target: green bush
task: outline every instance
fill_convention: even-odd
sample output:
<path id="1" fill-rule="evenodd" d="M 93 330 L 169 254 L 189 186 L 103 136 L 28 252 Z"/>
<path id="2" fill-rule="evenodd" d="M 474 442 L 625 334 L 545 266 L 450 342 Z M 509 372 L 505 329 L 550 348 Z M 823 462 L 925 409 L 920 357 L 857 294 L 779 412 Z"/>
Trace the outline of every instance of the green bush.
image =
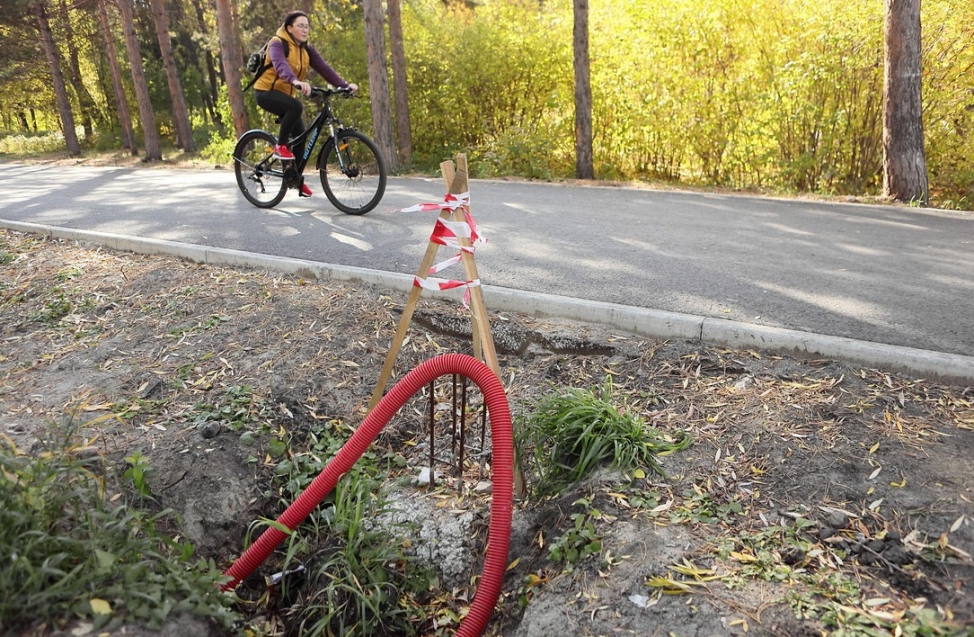
<path id="1" fill-rule="evenodd" d="M 0 625 L 13 629 L 24 629 L 42 622 L 59 623 L 77 617 L 91 618 L 96 627 L 116 627 L 127 621 L 137 621 L 157 628 L 169 617 L 183 612 L 216 618 L 229 628 L 239 618 L 231 609 L 232 598 L 218 591 L 223 575 L 211 560 L 193 559 L 193 545 L 163 535 L 159 526 L 172 528 L 175 516 L 169 510 L 154 514 L 125 504 L 114 504 L 106 500 L 106 492 L 117 492 L 122 488 L 103 472 L 103 459 L 86 447 L 74 426 L 53 426 L 40 455 L 24 455 L 9 439 L 0 439 L 0 564 Z"/>
<path id="2" fill-rule="evenodd" d="M 488 152 L 510 156 L 499 164 L 509 164 L 521 150 L 511 147 L 511 134 L 525 132 L 532 136 L 521 142 L 529 148 L 534 140 L 547 139 L 549 143 L 574 143 L 551 135 L 550 125 L 572 115 L 564 109 L 565 99 L 571 100 L 571 20 L 564 20 L 563 7 L 554 8 L 525 0 L 481 4 L 473 11 L 457 5 L 445 9 L 440 2 L 428 0 L 404 6 L 403 17 L 410 68 L 409 94 L 415 161 L 433 168 L 456 153 L 479 149 L 471 164 Z M 536 159 L 546 151 L 542 146 L 533 151 Z M 532 158 L 525 163 L 533 169 L 538 163 Z M 554 117 L 553 108 L 561 112 Z"/>
<path id="3" fill-rule="evenodd" d="M 15 134 L 0 136 L 0 155 L 28 156 L 32 155 L 62 151 L 66 148 L 63 134 L 59 131 L 31 134 Z"/>

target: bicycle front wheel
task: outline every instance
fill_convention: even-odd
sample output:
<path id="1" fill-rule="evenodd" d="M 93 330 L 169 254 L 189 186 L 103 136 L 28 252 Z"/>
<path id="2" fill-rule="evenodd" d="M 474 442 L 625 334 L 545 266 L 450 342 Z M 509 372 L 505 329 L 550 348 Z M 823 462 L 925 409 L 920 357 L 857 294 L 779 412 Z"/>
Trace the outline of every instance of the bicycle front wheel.
<path id="1" fill-rule="evenodd" d="M 383 196 L 387 180 L 386 167 L 376 144 L 366 135 L 354 130 L 342 130 L 337 135 L 337 139 L 329 139 L 321 152 L 318 163 L 322 187 L 329 201 L 342 212 L 352 215 L 362 215 L 375 208 Z"/>
<path id="2" fill-rule="evenodd" d="M 257 208 L 271 208 L 280 203 L 286 194 L 286 183 L 284 177 L 284 166 L 282 161 L 273 157 L 273 150 L 277 139 L 268 132 L 260 130 L 252 130 L 241 136 L 234 150 L 234 169 L 238 185 L 245 198 Z"/>

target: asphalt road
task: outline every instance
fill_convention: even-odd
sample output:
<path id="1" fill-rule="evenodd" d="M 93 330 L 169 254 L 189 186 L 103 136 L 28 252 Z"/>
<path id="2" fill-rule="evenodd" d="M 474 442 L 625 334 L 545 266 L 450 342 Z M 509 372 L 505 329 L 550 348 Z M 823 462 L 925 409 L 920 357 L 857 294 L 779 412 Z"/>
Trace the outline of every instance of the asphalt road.
<path id="1" fill-rule="evenodd" d="M 974 354 L 974 218 L 973 214 L 924 209 L 625 188 L 472 180 L 471 210 L 488 241 L 475 256 L 482 281 L 488 285 L 693 315 L 967 356 Z M 313 199 L 300 199 L 291 192 L 279 208 L 267 211 L 251 207 L 238 192 L 232 172 L 0 164 L 0 176 L 8 185 L 0 202 L 0 219 L 204 245 L 414 275 L 424 253 L 436 213 L 404 213 L 397 210 L 421 202 L 441 200 L 444 188 L 440 179 L 392 178 L 379 208 L 362 217 L 347 216 L 332 208 L 315 181 Z"/>

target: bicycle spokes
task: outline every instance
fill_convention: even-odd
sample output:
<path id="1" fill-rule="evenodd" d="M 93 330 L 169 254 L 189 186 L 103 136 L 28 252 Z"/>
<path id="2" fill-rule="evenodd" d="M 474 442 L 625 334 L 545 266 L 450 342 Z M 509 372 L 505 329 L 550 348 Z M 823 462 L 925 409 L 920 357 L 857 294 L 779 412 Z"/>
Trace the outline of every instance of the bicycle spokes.
<path id="1" fill-rule="evenodd" d="M 327 145 L 319 164 L 321 182 L 329 201 L 339 209 L 349 214 L 364 214 L 376 206 L 384 193 L 386 178 L 384 165 L 378 150 L 373 141 L 363 134 L 353 130 L 345 130 L 339 133 L 339 138 Z"/>
<path id="2" fill-rule="evenodd" d="M 276 206 L 283 198 L 286 191 L 285 174 L 282 163 L 272 157 L 274 137 L 265 131 L 250 131 L 240 139 L 234 151 L 235 171 L 238 185 L 245 198 L 255 206 L 264 208 Z"/>
<path id="3" fill-rule="evenodd" d="M 359 168 L 354 161 L 351 150 L 351 146 L 347 140 L 342 140 L 339 144 L 339 149 L 338 158 L 343 174 L 350 179 L 354 179 L 358 178 L 361 172 Z"/>

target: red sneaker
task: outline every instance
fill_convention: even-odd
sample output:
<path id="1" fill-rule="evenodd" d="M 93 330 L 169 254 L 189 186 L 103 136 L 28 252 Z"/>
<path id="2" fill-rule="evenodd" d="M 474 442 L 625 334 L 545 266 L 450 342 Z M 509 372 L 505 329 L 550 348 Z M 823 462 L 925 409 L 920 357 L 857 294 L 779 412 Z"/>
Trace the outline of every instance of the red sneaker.
<path id="1" fill-rule="evenodd" d="M 295 159 L 294 155 L 292 153 L 285 145 L 275 145 L 273 156 L 278 159 L 287 161 L 291 161 Z"/>
<path id="2" fill-rule="evenodd" d="M 309 187 L 304 183 L 302 183 L 299 189 L 299 197 L 312 197 L 313 193 Z"/>

